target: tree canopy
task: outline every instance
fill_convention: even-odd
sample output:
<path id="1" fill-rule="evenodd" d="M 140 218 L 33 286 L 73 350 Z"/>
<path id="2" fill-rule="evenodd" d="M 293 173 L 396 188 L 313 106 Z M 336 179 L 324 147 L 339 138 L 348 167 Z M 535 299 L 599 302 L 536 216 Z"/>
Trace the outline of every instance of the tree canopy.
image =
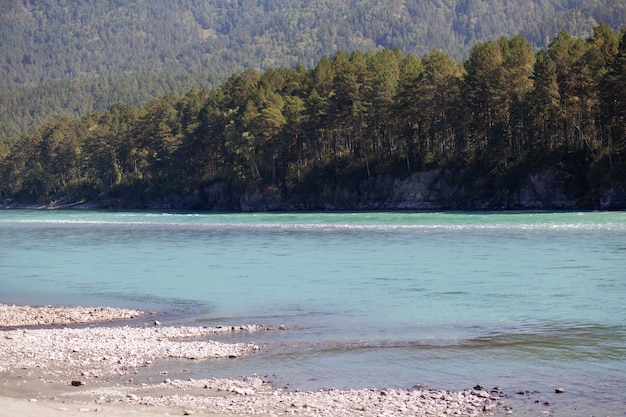
<path id="1" fill-rule="evenodd" d="M 585 1 L 579 0 L 318 0 L 314 1 L 290 0 L 205 1 L 201 0 L 89 0 L 85 1 L 49 0 L 3 0 L 0 6 L 0 142 L 31 129 L 55 115 L 78 116 L 92 110 L 105 110 L 120 100 L 138 106 L 170 92 L 182 95 L 188 90 L 217 87 L 231 74 L 250 68 L 260 71 L 276 68 L 315 67 L 323 56 L 332 56 L 338 51 L 376 51 L 397 49 L 420 56 L 437 48 L 458 62 L 467 58 L 474 44 L 504 36 L 522 35 L 534 49 L 545 48 L 559 30 L 566 30 L 575 37 L 590 36 L 593 27 L 603 21 L 614 30 L 626 25 L 626 3 L 612 0 Z"/>
<path id="2" fill-rule="evenodd" d="M 118 103 L 107 110 L 93 111 L 79 117 L 57 116 L 0 148 L 0 196 L 7 201 L 50 201 L 64 198 L 109 201 L 114 205 L 142 207 L 169 194 L 190 195 L 218 182 L 227 184 L 232 193 L 252 193 L 258 190 L 271 190 L 285 200 L 303 201 L 329 187 L 345 184 L 358 188 L 381 176 L 401 178 L 421 170 L 434 168 L 462 173 L 457 181 L 481 194 L 495 194 L 519 188 L 523 175 L 552 167 L 559 171 L 571 197 L 592 208 L 600 190 L 610 187 L 626 188 L 626 97 L 623 93 L 626 76 L 626 31 L 618 32 L 601 23 L 584 40 L 561 30 L 545 48 L 533 53 L 532 44 L 520 35 L 478 42 L 462 64 L 438 49 L 419 56 L 395 50 L 340 52 L 320 59 L 314 67 L 274 68 L 263 71 L 249 69 L 232 75 L 218 88 L 189 90 L 182 95 L 166 94 L 139 107 Z"/>

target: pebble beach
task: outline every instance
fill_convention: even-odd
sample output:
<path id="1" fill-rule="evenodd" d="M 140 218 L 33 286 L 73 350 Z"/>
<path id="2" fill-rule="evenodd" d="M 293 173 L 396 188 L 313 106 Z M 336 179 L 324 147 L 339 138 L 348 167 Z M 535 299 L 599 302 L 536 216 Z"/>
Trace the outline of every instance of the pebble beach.
<path id="1" fill-rule="evenodd" d="M 29 416 L 52 415 L 73 416 L 93 412 L 103 415 L 132 415 L 153 416 L 202 414 L 206 415 L 319 416 L 472 416 L 511 414 L 495 390 L 488 391 L 479 386 L 463 391 L 432 390 L 420 385 L 410 389 L 390 389 L 323 390 L 312 392 L 290 391 L 273 386 L 261 375 L 250 375 L 235 379 L 168 379 L 169 362 L 233 360 L 253 354 L 261 348 L 254 343 L 254 335 L 258 332 L 289 330 L 253 324 L 206 327 L 162 326 L 145 311 L 99 307 L 38 307 L 0 305 L 0 369 L 1 381 L 0 402 L 4 405 L 0 414 Z M 244 332 L 250 336 L 250 343 L 219 343 L 210 338 L 223 332 Z M 142 383 L 133 382 L 133 377 L 139 368 L 153 367 L 158 378 Z M 136 326 L 119 321 L 144 318 L 145 322 Z"/>

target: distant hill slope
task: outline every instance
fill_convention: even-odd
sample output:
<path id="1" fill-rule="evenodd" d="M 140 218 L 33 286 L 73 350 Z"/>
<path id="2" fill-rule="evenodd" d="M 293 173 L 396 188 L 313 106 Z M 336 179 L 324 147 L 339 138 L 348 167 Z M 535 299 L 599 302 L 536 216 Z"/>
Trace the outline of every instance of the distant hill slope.
<path id="1" fill-rule="evenodd" d="M 543 46 L 560 30 L 567 30 L 576 36 L 584 36 L 602 20 L 616 29 L 626 24 L 626 3 L 619 0 L 534 0 L 237 0 L 224 1 L 186 0 L 87 0 L 78 2 L 66 0 L 2 0 L 0 7 L 0 141 L 30 128 L 57 113 L 80 114 L 93 109 L 105 109 L 117 101 L 140 103 L 169 91 L 181 93 L 192 87 L 201 88 L 219 83 L 232 73 L 248 68 L 292 67 L 298 64 L 311 67 L 324 55 L 332 55 L 338 50 L 347 51 L 398 48 L 407 53 L 421 54 L 439 48 L 458 61 L 464 59 L 476 42 L 504 35 L 521 34 L 537 47 Z"/>

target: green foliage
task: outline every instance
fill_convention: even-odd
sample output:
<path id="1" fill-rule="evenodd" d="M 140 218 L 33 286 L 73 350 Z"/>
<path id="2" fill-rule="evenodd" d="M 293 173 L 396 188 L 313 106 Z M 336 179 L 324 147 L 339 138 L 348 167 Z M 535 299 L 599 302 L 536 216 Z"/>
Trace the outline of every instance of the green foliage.
<path id="1" fill-rule="evenodd" d="M 7 201 L 74 201 L 82 199 L 105 201 L 117 206 L 144 206 L 173 194 L 180 196 L 198 195 L 217 181 L 227 184 L 233 194 L 271 190 L 289 201 L 318 201 L 329 197 L 346 204 L 376 189 L 378 178 L 400 178 L 426 168 L 440 168 L 475 197 L 487 198 L 520 189 L 529 173 L 549 168 L 561 172 L 569 196 L 591 206 L 604 187 L 624 187 L 626 145 L 624 139 L 626 117 L 623 90 L 626 73 L 626 30 L 620 34 L 600 24 L 586 40 L 562 30 L 547 47 L 534 53 L 529 42 L 520 35 L 477 43 L 464 63 L 458 64 L 448 55 L 436 49 L 420 57 L 395 50 L 340 52 L 322 59 L 310 70 L 300 66 L 290 69 L 247 70 L 230 76 L 219 88 L 187 91 L 184 95 L 165 94 L 139 107 L 118 103 L 105 110 L 87 113 L 81 117 L 57 116 L 0 147 L 0 196 Z"/>
<path id="2" fill-rule="evenodd" d="M 249 67 L 261 72 L 273 68 L 313 67 L 325 56 L 332 56 L 338 51 L 363 51 L 398 50 L 421 56 L 437 48 L 456 61 L 465 59 L 475 44 L 506 35 L 522 34 L 534 48 L 543 48 L 562 28 L 575 36 L 587 36 L 600 21 L 615 29 L 626 24 L 626 6 L 623 2 L 608 0 L 589 2 L 578 0 L 435 0 L 347 0 L 339 1 L 271 0 L 221 1 L 187 0 L 90 0 L 86 1 L 32 0 L 2 0 L 0 11 L 0 142 L 33 129 L 54 115 L 81 116 L 92 110 L 104 110 L 121 101 L 137 106 L 171 92 L 181 95 L 188 90 L 216 87 L 232 73 L 240 73 Z"/>

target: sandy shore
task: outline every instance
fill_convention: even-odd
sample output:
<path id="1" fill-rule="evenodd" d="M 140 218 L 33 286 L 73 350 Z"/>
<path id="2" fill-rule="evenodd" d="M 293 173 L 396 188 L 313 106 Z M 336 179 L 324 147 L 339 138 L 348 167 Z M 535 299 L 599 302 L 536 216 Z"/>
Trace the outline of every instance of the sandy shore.
<path id="1" fill-rule="evenodd" d="M 213 341 L 210 337 L 225 332 L 247 332 L 252 340 L 256 332 L 279 330 L 261 325 L 244 325 L 217 327 L 172 327 L 155 325 L 154 321 L 141 326 L 107 326 L 67 327 L 62 324 L 90 323 L 133 318 L 143 316 L 144 312 L 123 309 L 48 307 L 37 308 L 0 305 L 0 416 L 18 415 L 27 417 L 52 416 L 81 416 L 94 412 L 98 415 L 125 416 L 204 415 L 325 416 L 467 416 L 504 414 L 508 411 L 499 402 L 498 395 L 479 388 L 457 392 L 434 390 L 418 387 L 409 390 L 391 389 L 326 390 L 314 392 L 295 392 L 278 389 L 265 382 L 262 377 L 253 375 L 237 379 L 170 380 L 167 376 L 168 360 L 193 361 L 226 358 L 233 360 L 246 355 L 253 355 L 261 348 L 252 342 L 231 344 Z M 140 367 L 154 367 L 157 374 L 163 377 L 148 383 L 134 383 L 132 377 Z M 50 328 L 41 328 L 36 326 L 55 326 Z"/>

